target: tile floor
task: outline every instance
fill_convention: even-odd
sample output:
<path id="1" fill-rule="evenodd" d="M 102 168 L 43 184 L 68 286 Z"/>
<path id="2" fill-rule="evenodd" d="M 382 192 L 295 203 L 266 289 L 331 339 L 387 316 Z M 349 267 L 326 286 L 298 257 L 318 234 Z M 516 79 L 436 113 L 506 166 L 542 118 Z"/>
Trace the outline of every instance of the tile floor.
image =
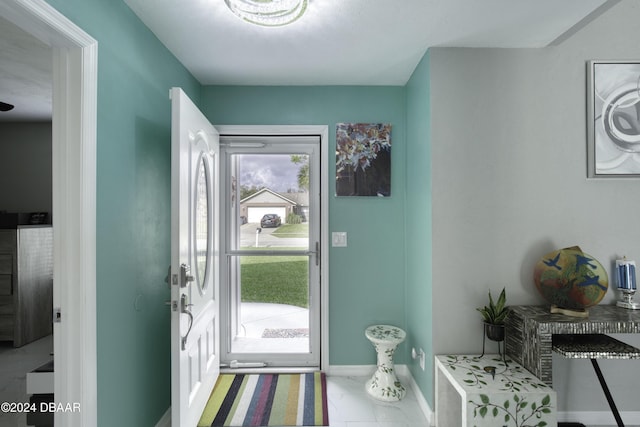
<path id="1" fill-rule="evenodd" d="M 368 377 L 328 376 L 327 383 L 330 427 L 427 427 L 428 423 L 420 409 L 416 396 L 408 386 L 407 396 L 401 401 L 393 404 L 376 401 L 368 396 L 363 387 Z M 0 342 L 0 401 L 19 402 L 28 401 L 26 390 L 26 373 L 49 361 L 52 348 L 52 337 L 50 336 L 15 350 L 10 343 Z M 24 415 L 6 414 L 0 413 L 0 427 L 26 427 L 26 419 Z"/>
<path id="2" fill-rule="evenodd" d="M 419 406 L 418 402 L 412 390 L 408 387 L 408 392 L 404 399 L 395 403 L 380 402 L 368 396 L 365 390 L 365 383 L 368 377 L 355 377 L 327 376 L 327 391 L 330 427 L 424 427 L 429 425 Z"/>
<path id="3" fill-rule="evenodd" d="M 44 364 L 50 360 L 53 347 L 53 336 L 51 335 L 19 348 L 13 348 L 12 342 L 0 342 L 0 402 L 28 402 L 29 398 L 26 392 L 26 373 Z M 26 414 L 0 413 L 0 426 L 5 427 L 26 427 Z"/>

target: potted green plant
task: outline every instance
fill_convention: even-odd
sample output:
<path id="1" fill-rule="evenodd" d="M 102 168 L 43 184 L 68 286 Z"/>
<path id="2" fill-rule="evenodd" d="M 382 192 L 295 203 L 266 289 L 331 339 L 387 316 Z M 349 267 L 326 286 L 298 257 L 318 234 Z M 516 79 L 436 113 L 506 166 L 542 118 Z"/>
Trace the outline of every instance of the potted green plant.
<path id="1" fill-rule="evenodd" d="M 485 332 L 488 339 L 495 341 L 504 341 L 504 323 L 509 313 L 508 307 L 506 305 L 506 297 L 505 288 L 503 288 L 496 302 L 494 301 L 490 290 L 488 294 L 489 300 L 489 305 L 477 309 L 481 314 L 483 318 L 485 326 Z"/>

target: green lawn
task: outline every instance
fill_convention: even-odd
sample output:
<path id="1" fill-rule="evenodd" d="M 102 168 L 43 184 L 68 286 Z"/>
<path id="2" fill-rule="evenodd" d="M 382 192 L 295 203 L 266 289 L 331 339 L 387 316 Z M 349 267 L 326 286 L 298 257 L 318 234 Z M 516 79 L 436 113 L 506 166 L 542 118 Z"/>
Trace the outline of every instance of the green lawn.
<path id="1" fill-rule="evenodd" d="M 260 302 L 285 304 L 308 308 L 308 256 L 242 256 L 241 261 L 242 295 L 242 302 Z"/>
<path id="2" fill-rule="evenodd" d="M 286 237 L 307 237 L 309 228 L 307 223 L 303 223 L 299 224 L 284 224 L 277 228 L 272 234 L 274 236 L 283 238 Z"/>

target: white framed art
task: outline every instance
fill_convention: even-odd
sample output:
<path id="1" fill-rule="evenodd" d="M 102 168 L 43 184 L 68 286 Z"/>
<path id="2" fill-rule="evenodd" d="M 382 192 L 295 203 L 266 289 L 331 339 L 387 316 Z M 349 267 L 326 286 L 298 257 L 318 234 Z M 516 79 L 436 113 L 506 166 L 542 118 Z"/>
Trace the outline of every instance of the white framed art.
<path id="1" fill-rule="evenodd" d="M 640 61 L 591 60 L 587 65 L 587 107 L 588 177 L 640 177 Z"/>

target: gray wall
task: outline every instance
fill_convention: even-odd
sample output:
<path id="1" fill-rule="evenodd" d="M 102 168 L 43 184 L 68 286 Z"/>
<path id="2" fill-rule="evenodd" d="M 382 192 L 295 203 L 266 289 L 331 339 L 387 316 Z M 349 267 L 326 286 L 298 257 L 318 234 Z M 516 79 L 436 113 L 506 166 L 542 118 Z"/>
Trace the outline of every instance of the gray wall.
<path id="1" fill-rule="evenodd" d="M 438 48 L 430 49 L 432 124 L 433 287 L 433 353 L 478 353 L 482 346 L 482 324 L 475 307 L 484 305 L 489 288 L 496 295 L 505 286 L 509 304 L 543 304 L 532 281 L 533 267 L 541 256 L 557 248 L 578 245 L 606 266 L 611 278 L 611 263 L 623 255 L 640 261 L 640 179 L 586 179 L 586 61 L 590 59 L 640 59 L 637 26 L 640 15 L 640 2 L 623 1 L 559 46 L 542 49 L 484 49 Z M 554 362 L 555 386 L 561 411 L 607 411 L 608 407 L 588 361 L 568 361 L 555 357 Z M 637 384 L 640 380 L 640 361 L 605 361 L 601 365 L 622 411 L 640 411 Z M 616 296 L 611 287 L 603 303 L 612 303 Z M 632 336 L 623 339 L 638 346 L 640 338 Z"/>
<path id="2" fill-rule="evenodd" d="M 52 186 L 51 182 L 52 162 L 52 149 L 51 122 L 0 122 L 0 211 L 15 212 L 51 212 L 52 200 Z"/>

